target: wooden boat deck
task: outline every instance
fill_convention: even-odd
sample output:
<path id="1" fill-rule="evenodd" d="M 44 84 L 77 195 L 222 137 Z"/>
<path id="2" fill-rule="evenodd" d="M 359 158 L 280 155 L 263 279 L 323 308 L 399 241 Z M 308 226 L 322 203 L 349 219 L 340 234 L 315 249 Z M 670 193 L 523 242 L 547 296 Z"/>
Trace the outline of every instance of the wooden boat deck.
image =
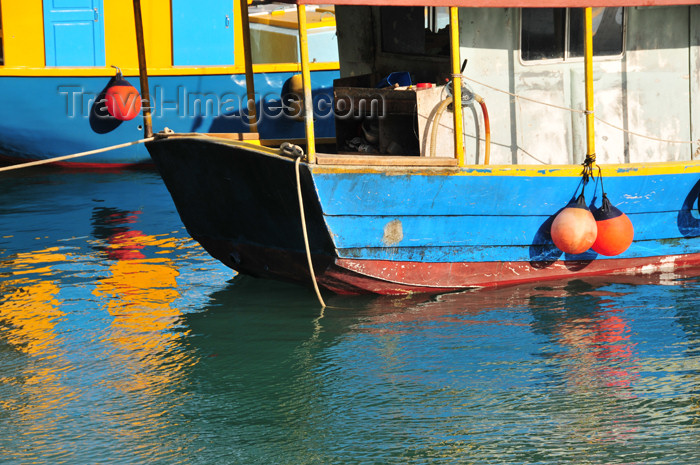
<path id="1" fill-rule="evenodd" d="M 442 157 L 397 156 L 373 155 L 341 154 L 332 154 L 316 153 L 316 162 L 320 165 L 348 165 L 393 166 L 421 166 L 452 167 L 458 165 L 458 160 L 454 158 Z"/>

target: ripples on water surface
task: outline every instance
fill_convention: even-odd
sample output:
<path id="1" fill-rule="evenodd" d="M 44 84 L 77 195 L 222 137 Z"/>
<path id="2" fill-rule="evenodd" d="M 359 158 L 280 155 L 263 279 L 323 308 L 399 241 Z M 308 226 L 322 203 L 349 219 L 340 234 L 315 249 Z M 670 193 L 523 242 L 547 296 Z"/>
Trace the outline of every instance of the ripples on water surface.
<path id="1" fill-rule="evenodd" d="M 325 296 L 330 307 L 321 312 L 312 290 L 246 278 L 235 278 L 189 239 L 159 178 L 152 172 L 93 173 L 41 170 L 1 175 L 0 204 L 0 463 L 7 464 L 397 464 L 700 464 L 700 323 L 697 276 L 665 275 L 641 281 L 586 280 L 427 297 L 397 298 Z"/>

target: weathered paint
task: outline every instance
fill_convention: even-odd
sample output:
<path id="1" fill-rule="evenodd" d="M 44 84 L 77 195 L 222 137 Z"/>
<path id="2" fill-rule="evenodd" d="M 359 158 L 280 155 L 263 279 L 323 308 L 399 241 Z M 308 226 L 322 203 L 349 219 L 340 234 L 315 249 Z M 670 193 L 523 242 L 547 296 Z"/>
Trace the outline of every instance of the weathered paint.
<path id="1" fill-rule="evenodd" d="M 334 172 L 326 167 L 302 165 L 302 188 L 313 261 L 319 282 L 328 289 L 345 293 L 370 292 L 386 293 L 431 292 L 554 278 L 640 271 L 641 267 L 676 266 L 682 267 L 700 264 L 700 217 L 696 211 L 700 185 L 700 162 L 682 164 L 689 169 L 673 174 L 662 174 L 669 164 L 647 165 L 644 169 L 661 171 L 659 175 L 620 174 L 605 180 L 606 191 L 613 202 L 630 216 L 636 230 L 635 240 L 628 250 L 618 257 L 601 257 L 591 251 L 573 257 L 555 248 L 548 233 L 554 215 L 572 199 L 580 182 L 580 168 L 570 177 L 556 177 L 491 174 L 467 175 L 464 168 L 427 175 L 427 167 L 405 167 L 401 170 L 373 167 L 371 172 Z M 214 256 L 230 267 L 251 275 L 309 283 L 296 199 L 293 160 L 259 148 L 220 141 L 189 138 L 172 138 L 147 145 L 190 233 Z M 600 188 L 589 184 L 590 202 Z"/>
<path id="2" fill-rule="evenodd" d="M 406 262 L 340 259 L 319 278 L 319 282 L 331 290 L 341 294 L 375 293 L 397 295 L 419 292 L 448 292 L 473 287 L 492 287 L 552 280 L 578 278 L 592 276 L 637 276 L 671 272 L 700 267 L 700 254 L 650 257 L 640 259 L 618 259 L 601 261 L 591 260 L 576 260 L 555 262 L 545 267 L 539 267 L 529 262 L 504 262 L 444 263 Z"/>
<path id="3" fill-rule="evenodd" d="M 601 164 L 694 159 L 698 145 L 689 142 L 700 139 L 699 113 L 695 110 L 700 90 L 698 75 L 700 64 L 700 5 L 661 8 L 625 8 L 626 32 L 623 55 L 594 58 L 596 157 Z M 521 11 L 517 8 L 497 8 L 463 8 L 460 13 L 461 58 L 468 60 L 465 81 L 485 100 L 490 117 L 491 135 L 491 162 L 495 164 L 549 164 L 582 163 L 586 154 L 584 67 L 582 59 L 523 61 L 520 56 Z M 353 35 L 344 40 L 339 36 L 342 73 L 348 75 L 365 73 L 368 61 L 380 75 L 403 67 L 416 74 L 449 74 L 448 65 L 433 58 L 429 63 L 419 57 L 402 57 L 403 63 L 393 54 L 385 53 L 370 38 L 378 33 L 373 28 L 352 27 Z M 483 117 L 474 102 L 465 112 L 464 125 L 467 164 L 478 164 L 483 152 Z M 343 30 L 342 20 L 354 26 L 369 15 L 379 24 L 378 7 L 339 7 L 339 31 Z M 537 7 L 549 6 L 538 1 Z M 638 133 L 658 140 L 642 137 Z"/>

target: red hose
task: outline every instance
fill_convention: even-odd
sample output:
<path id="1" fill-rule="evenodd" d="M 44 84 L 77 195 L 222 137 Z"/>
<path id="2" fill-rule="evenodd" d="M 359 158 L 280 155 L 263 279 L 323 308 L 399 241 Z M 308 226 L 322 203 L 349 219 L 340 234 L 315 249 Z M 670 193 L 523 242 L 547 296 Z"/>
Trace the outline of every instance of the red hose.
<path id="1" fill-rule="evenodd" d="M 484 121 L 485 141 L 484 164 L 490 164 L 490 125 L 488 113 L 486 105 L 484 99 L 479 96 L 475 96 L 480 105 L 482 110 Z"/>

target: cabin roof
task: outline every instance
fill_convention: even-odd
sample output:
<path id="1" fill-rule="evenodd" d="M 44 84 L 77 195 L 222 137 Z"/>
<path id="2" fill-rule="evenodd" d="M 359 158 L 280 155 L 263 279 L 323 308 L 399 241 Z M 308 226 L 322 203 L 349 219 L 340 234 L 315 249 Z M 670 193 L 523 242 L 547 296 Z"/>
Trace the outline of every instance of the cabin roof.
<path id="1" fill-rule="evenodd" d="M 446 7 L 450 6 L 465 7 L 485 7 L 502 8 L 511 7 L 515 8 L 528 7 L 573 7 L 577 8 L 588 7 L 646 6 L 696 5 L 699 0 L 582 0 L 452 0 L 323 0 L 279 0 L 285 3 L 304 5 L 357 5 L 380 6 L 435 6 Z"/>

